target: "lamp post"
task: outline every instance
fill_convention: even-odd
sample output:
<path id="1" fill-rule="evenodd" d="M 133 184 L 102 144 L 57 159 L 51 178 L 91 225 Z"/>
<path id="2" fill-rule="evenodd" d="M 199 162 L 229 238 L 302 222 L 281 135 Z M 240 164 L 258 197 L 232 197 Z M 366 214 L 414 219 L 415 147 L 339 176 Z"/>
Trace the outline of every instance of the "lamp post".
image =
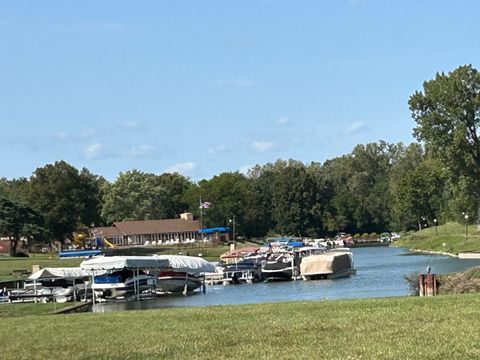
<path id="1" fill-rule="evenodd" d="M 465 240 L 467 243 L 468 239 L 468 218 L 469 218 L 468 214 L 465 213 L 464 217 L 465 219 Z"/>
<path id="2" fill-rule="evenodd" d="M 436 218 L 434 219 L 433 220 L 435 228 L 436 236 L 438 236 L 438 232 L 437 228 L 438 222 Z"/>
<path id="3" fill-rule="evenodd" d="M 230 218 L 229 221 L 232 225 L 232 237 L 233 239 L 231 240 L 235 241 L 235 221 L 236 219 L 234 214 L 231 220 Z"/>

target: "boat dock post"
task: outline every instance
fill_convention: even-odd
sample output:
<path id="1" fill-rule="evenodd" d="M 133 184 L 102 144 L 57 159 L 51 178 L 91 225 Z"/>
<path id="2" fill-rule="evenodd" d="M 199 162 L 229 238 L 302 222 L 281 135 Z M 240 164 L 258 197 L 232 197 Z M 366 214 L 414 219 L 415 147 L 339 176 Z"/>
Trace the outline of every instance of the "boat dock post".
<path id="1" fill-rule="evenodd" d="M 419 274 L 418 276 L 419 296 L 424 297 L 428 297 L 437 295 L 437 282 L 436 275 L 434 274 Z"/>

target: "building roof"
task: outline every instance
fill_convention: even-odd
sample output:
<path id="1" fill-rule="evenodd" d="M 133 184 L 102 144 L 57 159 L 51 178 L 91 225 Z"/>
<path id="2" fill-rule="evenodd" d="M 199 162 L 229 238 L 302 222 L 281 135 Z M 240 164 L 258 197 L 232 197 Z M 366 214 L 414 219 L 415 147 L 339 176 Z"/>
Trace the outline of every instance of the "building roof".
<path id="1" fill-rule="evenodd" d="M 164 220 L 129 221 L 117 222 L 113 224 L 123 235 L 141 235 L 165 233 L 197 232 L 200 228 L 199 220 L 170 219 L 166 219 Z"/>
<path id="2" fill-rule="evenodd" d="M 120 230 L 117 227 L 113 226 L 111 227 L 97 227 L 92 230 L 93 234 L 100 234 L 104 237 L 107 238 L 111 238 L 123 236 Z"/>

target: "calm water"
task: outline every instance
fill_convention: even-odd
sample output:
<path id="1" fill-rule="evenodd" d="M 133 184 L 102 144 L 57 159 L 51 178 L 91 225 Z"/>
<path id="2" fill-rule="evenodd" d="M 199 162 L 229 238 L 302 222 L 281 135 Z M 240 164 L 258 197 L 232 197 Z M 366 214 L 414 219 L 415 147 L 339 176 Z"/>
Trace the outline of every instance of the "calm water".
<path id="1" fill-rule="evenodd" d="M 462 259 L 447 256 L 410 254 L 406 249 L 385 247 L 352 248 L 357 274 L 349 278 L 332 280 L 300 281 L 248 284 L 224 286 L 207 286 L 206 295 L 200 292 L 189 296 L 167 296 L 152 300 L 96 304 L 93 309 L 94 312 L 103 312 L 136 309 L 147 309 L 169 307 L 181 307 L 256 303 L 265 302 L 311 300 L 384 297 L 409 295 L 409 288 L 404 279 L 404 275 L 423 272 L 430 265 L 433 273 L 440 274 L 462 271 L 473 266 L 480 266 L 480 260 Z"/>

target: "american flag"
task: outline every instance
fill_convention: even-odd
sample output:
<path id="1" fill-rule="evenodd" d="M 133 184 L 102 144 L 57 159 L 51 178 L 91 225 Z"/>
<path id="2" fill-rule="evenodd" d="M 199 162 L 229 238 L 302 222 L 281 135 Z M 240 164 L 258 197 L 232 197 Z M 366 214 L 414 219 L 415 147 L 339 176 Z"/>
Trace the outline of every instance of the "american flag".
<path id="1" fill-rule="evenodd" d="M 202 209 L 207 209 L 211 207 L 213 205 L 209 202 L 201 202 L 199 208 Z"/>

